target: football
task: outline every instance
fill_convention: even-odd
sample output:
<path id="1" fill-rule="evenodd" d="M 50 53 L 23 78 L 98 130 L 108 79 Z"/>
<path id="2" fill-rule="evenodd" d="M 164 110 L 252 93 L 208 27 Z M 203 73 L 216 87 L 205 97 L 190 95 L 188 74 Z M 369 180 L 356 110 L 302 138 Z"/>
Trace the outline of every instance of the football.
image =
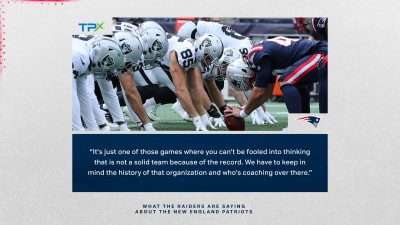
<path id="1" fill-rule="evenodd" d="M 226 125 L 229 130 L 240 131 L 244 131 L 245 129 L 245 122 L 243 118 L 238 118 L 231 116 L 228 117 L 224 111 L 224 120 Z M 227 105 L 227 109 L 232 109 L 232 107 L 228 106 Z"/>

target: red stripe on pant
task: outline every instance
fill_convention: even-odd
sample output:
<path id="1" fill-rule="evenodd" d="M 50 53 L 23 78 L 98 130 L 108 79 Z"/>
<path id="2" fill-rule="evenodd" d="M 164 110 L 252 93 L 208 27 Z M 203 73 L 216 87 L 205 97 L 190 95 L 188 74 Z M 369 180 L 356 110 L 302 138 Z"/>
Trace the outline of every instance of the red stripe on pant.
<path id="1" fill-rule="evenodd" d="M 328 66 L 328 54 L 325 58 L 324 56 L 323 62 L 326 67 Z"/>
<path id="2" fill-rule="evenodd" d="M 322 58 L 324 54 L 314 54 L 313 56 L 304 63 L 302 64 L 297 68 L 290 74 L 284 79 L 284 82 L 286 82 L 299 72 L 301 70 L 308 65 L 320 55 L 321 55 Z M 302 73 L 296 78 L 291 82 L 288 83 L 294 84 L 300 79 L 310 72 L 312 70 L 317 67 L 319 61 L 315 62 L 314 63 L 312 66 Z"/>

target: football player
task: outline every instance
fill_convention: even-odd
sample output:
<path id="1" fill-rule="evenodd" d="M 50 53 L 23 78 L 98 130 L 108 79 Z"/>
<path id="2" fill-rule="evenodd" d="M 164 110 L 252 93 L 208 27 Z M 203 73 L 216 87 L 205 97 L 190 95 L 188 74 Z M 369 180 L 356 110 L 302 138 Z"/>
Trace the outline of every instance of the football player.
<path id="1" fill-rule="evenodd" d="M 99 75 L 93 76 L 92 74 L 87 77 L 87 89 L 92 105 L 93 112 L 97 123 L 100 129 L 106 131 L 110 129 L 110 128 L 105 119 L 102 111 L 100 110 L 96 95 L 94 93 L 95 90 L 94 79 L 96 79 L 100 90 L 98 94 L 101 94 L 101 97 L 104 101 L 113 119 L 117 124 L 117 129 L 124 131 L 129 131 L 124 119 L 119 103 L 118 98 L 113 88 L 112 82 L 103 75 Z M 86 45 L 90 46 L 90 42 L 97 39 L 101 39 L 102 35 L 98 35 L 94 36 L 91 35 L 87 36 L 75 36 L 74 37 L 84 41 L 86 41 Z"/>
<path id="2" fill-rule="evenodd" d="M 88 97 L 86 86 L 86 76 L 92 74 L 95 76 L 103 76 L 108 77 L 116 75 L 123 69 L 124 63 L 124 59 L 121 50 L 116 42 L 110 38 L 102 37 L 94 41 L 93 40 L 89 46 L 83 41 L 75 38 L 72 39 L 72 63 L 73 85 L 72 99 L 73 105 L 73 121 L 72 126 L 73 130 L 84 130 L 80 120 L 80 115 L 82 115 L 83 119 L 89 130 L 95 131 L 99 129 L 95 121 L 89 96 Z"/>
<path id="3" fill-rule="evenodd" d="M 309 39 L 313 41 L 313 40 L 328 41 L 328 18 L 326 17 L 315 17 L 311 19 L 311 24 L 312 30 L 308 29 L 308 25 L 310 24 L 309 20 L 306 18 L 294 18 L 293 20 L 295 29 L 302 33 L 306 32 L 310 34 Z M 326 65 L 328 64 L 328 56 L 326 55 L 323 60 Z"/>
<path id="4" fill-rule="evenodd" d="M 225 48 L 231 47 L 237 49 L 244 59 L 247 55 L 252 46 L 252 43 L 250 39 L 236 32 L 229 26 L 214 22 L 199 21 L 197 25 L 194 23 L 189 21 L 183 25 L 178 31 L 178 35 L 188 37 L 195 39 L 204 34 L 205 33 L 209 33 L 213 34 L 221 39 Z M 258 114 L 251 114 L 252 119 L 253 123 L 264 124 L 264 121 L 268 123 L 274 123 L 273 121 L 278 122 L 268 113 L 265 108 L 265 114 L 261 115 L 263 120 L 260 120 Z M 242 106 L 246 103 L 247 97 L 244 92 L 238 91 L 231 87 L 229 87 L 234 96 L 238 103 Z M 215 81 L 218 87 L 223 88 L 223 81 L 219 81 Z M 225 109 L 226 105 L 224 107 L 220 107 L 222 114 Z M 207 81 L 206 84 L 208 83 L 210 88 L 215 85 L 210 85 L 211 81 Z"/>
<path id="5" fill-rule="evenodd" d="M 169 39 L 169 49 L 162 63 L 162 68 L 171 75 L 177 96 L 181 105 L 192 119 L 196 127 L 196 130 L 207 131 L 206 126 L 213 128 L 213 126 L 209 120 L 207 115 L 204 110 L 201 95 L 204 91 L 200 67 L 207 67 L 212 64 L 217 62 L 223 51 L 223 44 L 219 38 L 211 34 L 205 34 L 195 41 L 192 39 L 171 35 Z"/>
<path id="6" fill-rule="evenodd" d="M 161 46 L 166 46 L 157 53 L 160 56 L 156 56 L 155 52 L 147 54 L 146 63 L 143 55 L 139 62 L 133 66 L 134 78 L 137 88 L 144 103 L 144 107 L 150 119 L 157 121 L 160 120 L 156 115 L 156 111 L 158 104 L 167 104 L 176 102 L 176 97 L 174 93 L 175 89 L 171 78 L 166 75 L 160 67 L 160 61 L 162 61 L 162 56 L 165 55 L 168 48 L 168 44 L 165 37 L 165 32 L 161 26 L 155 22 L 151 21 L 147 21 L 139 25 L 140 27 L 127 23 L 118 23 L 113 26 L 113 32 L 126 31 L 138 36 L 139 40 L 143 42 L 142 37 L 143 35 L 145 40 L 153 37 L 154 35 L 154 40 Z M 133 121 L 138 121 L 137 117 L 131 108 L 129 104 L 127 104 L 127 111 L 126 111 Z M 157 74 L 163 74 L 166 76 L 157 76 Z"/>
<path id="7" fill-rule="evenodd" d="M 152 40 L 145 40 L 146 45 L 142 46 L 142 42 L 136 36 L 129 32 L 116 32 L 113 36 L 119 45 L 122 50 L 124 57 L 124 69 L 119 77 L 123 90 L 125 101 L 130 107 L 133 112 L 132 113 L 139 118 L 142 124 L 140 129 L 146 131 L 155 131 L 152 125 L 149 121 L 145 111 L 142 104 L 142 100 L 140 95 L 137 89 L 133 76 L 133 67 L 137 64 L 141 57 L 143 52 L 145 60 L 151 54 L 158 54 L 160 46 L 156 46 L 156 41 Z M 144 47 L 148 47 L 146 51 L 147 52 L 143 51 Z M 152 43 L 148 43 L 149 41 L 153 41 Z"/>
<path id="8" fill-rule="evenodd" d="M 327 113 L 327 72 L 324 68 L 323 58 L 327 53 L 327 42 L 289 39 L 284 37 L 278 37 L 271 39 L 267 39 L 260 43 L 253 46 L 247 57 L 247 65 L 238 63 L 228 68 L 228 76 L 236 75 L 245 72 L 247 78 L 242 82 L 249 86 L 255 81 L 254 88 L 249 100 L 243 110 L 237 107 L 233 107 L 232 110 L 227 109 L 228 116 L 242 117 L 246 117 L 255 109 L 268 99 L 272 92 L 273 88 L 273 71 L 277 69 L 288 68 L 279 79 L 279 83 L 284 96 L 285 103 L 289 113 L 302 113 L 302 99 L 297 87 L 319 81 L 320 87 L 320 100 L 319 98 L 320 113 Z M 253 71 L 249 71 L 250 67 Z"/>

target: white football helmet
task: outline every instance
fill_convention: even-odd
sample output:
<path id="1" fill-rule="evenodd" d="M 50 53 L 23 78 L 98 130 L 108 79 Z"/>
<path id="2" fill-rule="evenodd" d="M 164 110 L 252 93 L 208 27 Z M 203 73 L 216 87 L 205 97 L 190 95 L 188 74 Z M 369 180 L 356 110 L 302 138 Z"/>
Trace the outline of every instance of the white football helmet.
<path id="1" fill-rule="evenodd" d="M 157 29 L 164 32 L 165 34 L 165 30 L 162 28 L 163 27 L 156 22 L 152 21 L 146 21 L 142 23 L 139 26 L 140 32 L 143 32 L 151 28 Z"/>
<path id="2" fill-rule="evenodd" d="M 227 75 L 229 84 L 237 90 L 244 91 L 250 90 L 253 86 L 253 84 L 255 80 L 255 76 L 254 72 L 250 69 L 246 63 L 244 63 L 242 59 L 238 59 L 232 63 L 228 65 L 226 73 Z"/>
<path id="3" fill-rule="evenodd" d="M 89 46 L 91 63 L 90 70 L 96 77 L 101 78 L 110 78 L 111 76 L 115 76 L 119 74 L 124 68 L 124 57 L 122 52 L 117 42 L 111 38 L 106 37 L 102 37 L 94 40 L 90 42 Z"/>
<path id="4" fill-rule="evenodd" d="M 187 22 L 181 26 L 177 34 L 179 36 L 188 38 L 197 39 L 200 37 L 199 33 L 197 31 L 197 27 L 195 23 L 191 21 L 189 21 Z"/>
<path id="5" fill-rule="evenodd" d="M 226 77 L 226 72 L 228 65 L 238 59 L 242 59 L 242 56 L 239 50 L 232 47 L 228 47 L 226 48 L 225 48 L 223 53 L 221 57 L 218 62 L 218 65 L 213 67 L 212 74 L 214 74 L 216 80 L 224 80 Z"/>
<path id="6" fill-rule="evenodd" d="M 196 59 L 200 62 L 202 67 L 207 67 L 207 66 L 212 64 L 216 65 L 217 64 L 219 59 L 222 55 L 224 48 L 222 41 L 216 36 L 211 34 L 204 34 L 204 35 L 199 38 L 200 39 L 195 40 L 196 55 Z"/>
<path id="7" fill-rule="evenodd" d="M 118 43 L 124 56 L 125 69 L 126 68 L 128 68 L 132 66 L 135 66 L 142 56 L 143 50 L 141 43 L 138 38 L 131 33 L 129 32 L 115 32 L 113 36 L 114 40 Z"/>
<path id="8" fill-rule="evenodd" d="M 168 50 L 168 46 L 169 46 L 166 34 L 164 32 L 154 28 L 149 28 L 141 34 L 140 40 L 141 40 L 143 48 L 144 64 L 144 68 L 147 69 L 151 69 L 157 66 L 163 61 L 163 57 L 164 57 Z"/>
<path id="9" fill-rule="evenodd" d="M 137 26 L 130 23 L 124 22 L 119 22 L 115 24 L 114 24 L 112 28 L 112 32 L 114 33 L 123 31 L 128 32 L 130 32 L 137 36 L 138 36 L 138 30 L 139 28 Z"/>

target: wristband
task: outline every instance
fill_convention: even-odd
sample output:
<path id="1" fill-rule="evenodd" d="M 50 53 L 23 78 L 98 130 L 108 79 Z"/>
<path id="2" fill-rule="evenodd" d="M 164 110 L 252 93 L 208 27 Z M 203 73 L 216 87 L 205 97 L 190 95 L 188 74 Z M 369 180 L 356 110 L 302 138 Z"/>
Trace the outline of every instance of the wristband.
<path id="1" fill-rule="evenodd" d="M 244 112 L 244 110 L 241 110 L 240 112 L 240 116 L 241 118 L 245 118 L 249 116 L 249 115 Z"/>
<path id="2" fill-rule="evenodd" d="M 219 118 L 220 116 L 220 115 L 217 110 L 215 106 L 212 104 L 209 110 L 207 110 L 207 114 L 208 113 L 210 117 Z"/>
<path id="3" fill-rule="evenodd" d="M 225 103 L 225 105 L 219 108 L 220 111 L 223 115 L 225 110 L 227 106 L 227 105 Z"/>

